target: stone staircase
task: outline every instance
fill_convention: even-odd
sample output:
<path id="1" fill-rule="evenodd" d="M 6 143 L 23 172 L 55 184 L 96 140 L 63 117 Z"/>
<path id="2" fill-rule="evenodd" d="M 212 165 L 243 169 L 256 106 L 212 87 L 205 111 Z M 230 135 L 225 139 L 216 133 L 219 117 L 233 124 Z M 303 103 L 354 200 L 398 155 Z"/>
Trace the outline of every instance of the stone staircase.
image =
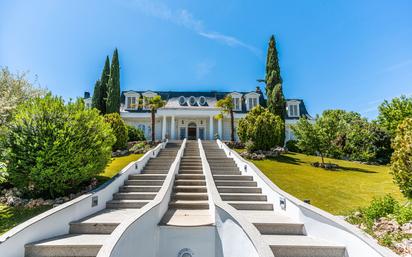
<path id="1" fill-rule="evenodd" d="M 232 206 L 251 223 L 257 228 L 261 235 L 261 239 L 269 245 L 273 253 L 277 257 L 344 257 L 346 250 L 344 246 L 331 242 L 312 237 L 306 235 L 304 224 L 294 220 L 280 211 L 275 211 L 272 204 L 267 201 L 267 196 L 262 193 L 262 189 L 257 186 L 257 182 L 253 180 L 253 176 L 245 175 L 241 172 L 232 158 L 228 158 L 223 150 L 219 148 L 216 142 L 212 141 L 201 141 L 217 188 L 222 200 Z"/>
<path id="2" fill-rule="evenodd" d="M 70 223 L 69 234 L 64 235 L 28 244 L 25 247 L 25 257 L 87 257 L 96 256 L 105 241 L 119 224 L 123 221 L 137 214 L 139 209 L 154 199 L 163 184 L 172 163 L 175 159 L 177 153 L 180 147 L 180 143 L 168 143 L 165 149 L 162 149 L 156 158 L 150 159 L 145 166 L 141 174 L 134 175 L 130 175 L 128 179 L 118 192 L 113 195 L 113 200 L 107 202 L 105 209 L 83 219 Z"/>
<path id="3" fill-rule="evenodd" d="M 210 216 L 208 212 L 209 207 L 208 200 L 207 188 L 201 160 L 197 141 L 187 141 L 185 149 L 180 164 L 178 174 L 176 174 L 171 200 L 169 204 L 169 209 L 164 216 L 160 225 L 179 226 L 191 226 L 208 225 L 212 223 Z"/>

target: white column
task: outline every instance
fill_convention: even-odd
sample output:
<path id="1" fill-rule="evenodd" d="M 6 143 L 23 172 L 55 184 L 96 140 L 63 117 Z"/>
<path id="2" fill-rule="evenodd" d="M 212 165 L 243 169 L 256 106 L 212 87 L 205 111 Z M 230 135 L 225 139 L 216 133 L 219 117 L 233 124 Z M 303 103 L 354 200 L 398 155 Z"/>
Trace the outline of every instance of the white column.
<path id="1" fill-rule="evenodd" d="M 162 131 L 162 139 L 165 139 L 166 137 L 166 115 L 163 116 Z"/>
<path id="2" fill-rule="evenodd" d="M 213 132 L 214 128 L 214 117 L 212 114 L 210 117 L 210 140 L 213 140 L 214 138 Z"/>
<path id="3" fill-rule="evenodd" d="M 223 138 L 222 125 L 223 119 L 224 118 L 218 120 L 218 131 L 219 137 L 222 141 L 223 140 L 222 136 Z"/>
<path id="4" fill-rule="evenodd" d="M 171 132 L 170 139 L 174 140 L 176 139 L 175 130 L 175 116 L 171 116 Z"/>

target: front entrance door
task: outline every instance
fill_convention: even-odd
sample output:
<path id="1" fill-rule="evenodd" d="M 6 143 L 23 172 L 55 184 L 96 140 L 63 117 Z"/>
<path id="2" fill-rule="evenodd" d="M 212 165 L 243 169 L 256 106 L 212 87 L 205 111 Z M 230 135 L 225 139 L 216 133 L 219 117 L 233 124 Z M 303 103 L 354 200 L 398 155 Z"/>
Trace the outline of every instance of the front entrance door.
<path id="1" fill-rule="evenodd" d="M 196 123 L 192 122 L 188 124 L 188 140 L 196 140 L 197 138 L 197 132 Z"/>

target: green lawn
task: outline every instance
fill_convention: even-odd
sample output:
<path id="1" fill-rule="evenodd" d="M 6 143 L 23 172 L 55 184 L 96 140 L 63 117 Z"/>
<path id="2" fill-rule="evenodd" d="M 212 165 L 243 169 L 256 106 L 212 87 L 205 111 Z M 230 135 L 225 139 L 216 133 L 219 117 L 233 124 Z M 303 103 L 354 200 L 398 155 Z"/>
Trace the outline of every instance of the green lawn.
<path id="1" fill-rule="evenodd" d="M 356 208 L 368 205 L 372 198 L 382 196 L 389 193 L 399 200 L 405 201 L 398 188 L 392 181 L 392 177 L 389 173 L 389 166 L 383 166 L 365 165 L 347 161 L 331 159 L 326 159 L 325 162 L 331 162 L 339 165 L 341 169 L 333 171 L 312 167 L 310 163 L 321 160 L 319 157 L 309 156 L 303 154 L 289 153 L 275 159 L 269 160 L 253 161 L 256 166 L 277 185 L 285 191 L 300 199 L 310 199 L 311 204 L 337 215 L 343 215 Z"/>
<path id="2" fill-rule="evenodd" d="M 131 162 L 134 161 L 138 160 L 144 154 L 129 154 L 131 155 L 120 157 L 112 158 L 112 160 L 108 165 L 103 173 L 101 173 L 98 177 L 99 182 L 104 182 L 108 180 L 114 176 L 126 166 Z"/>
<path id="3" fill-rule="evenodd" d="M 43 212 L 51 208 L 51 206 L 44 206 L 35 208 L 11 207 L 4 205 L 0 204 L 0 235 L 4 233 L 13 227 Z M 112 161 L 108 165 L 103 173 L 101 173 L 98 177 L 99 182 L 102 183 L 108 180 L 115 175 L 124 167 L 131 162 L 139 159 L 143 154 L 133 154 L 126 156 L 122 157 L 112 158 Z"/>

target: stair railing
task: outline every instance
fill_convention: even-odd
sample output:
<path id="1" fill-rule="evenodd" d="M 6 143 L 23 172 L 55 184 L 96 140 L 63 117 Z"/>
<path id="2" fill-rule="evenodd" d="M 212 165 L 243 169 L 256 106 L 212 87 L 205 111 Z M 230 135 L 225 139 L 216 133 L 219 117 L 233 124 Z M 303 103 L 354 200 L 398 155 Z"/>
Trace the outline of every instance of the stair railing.
<path id="1" fill-rule="evenodd" d="M 139 210 L 136 215 L 123 222 L 118 226 L 116 228 L 97 254 L 97 257 L 117 257 L 134 256 L 155 257 L 158 255 L 159 239 L 159 229 L 158 225 L 165 213 L 168 209 L 168 205 L 171 197 L 175 176 L 179 169 L 181 159 L 183 155 L 187 140 L 184 139 L 181 146 L 176 155 L 175 159 L 171 165 L 165 180 L 161 188 L 154 199 Z"/>
<path id="2" fill-rule="evenodd" d="M 275 210 L 282 212 L 291 217 L 304 223 L 306 232 L 310 236 L 314 236 L 325 240 L 338 242 L 346 246 L 349 256 L 353 257 L 396 257 L 397 255 L 385 248 L 379 245 L 372 238 L 356 227 L 337 217 L 312 205 L 305 203 L 293 196 L 282 190 L 277 186 L 258 169 L 253 163 L 246 160 L 220 140 L 218 138 L 216 141 L 220 148 L 224 150 L 227 156 L 235 161 L 242 173 L 252 176 L 262 189 L 262 193 L 268 195 L 268 202 L 273 202 Z"/>
<path id="3" fill-rule="evenodd" d="M 125 167 L 116 175 L 108 181 L 99 187 L 89 192 L 40 214 L 20 224 L 4 234 L 0 238 L 0 252 L 1 257 L 19 257 L 24 256 L 24 246 L 29 243 L 56 236 L 69 233 L 70 222 L 78 220 L 95 213 L 105 208 L 107 201 L 111 200 L 114 193 L 118 191 L 119 187 L 123 185 L 125 180 L 127 180 L 129 175 L 139 173 L 150 158 L 157 155 L 160 150 L 168 143 L 164 142 L 149 151 L 136 161 L 130 163 Z"/>
<path id="4" fill-rule="evenodd" d="M 201 140 L 199 138 L 199 151 L 202 162 L 203 171 L 205 176 L 210 204 L 214 210 L 211 217 L 214 217 L 216 227 L 221 241 L 223 256 L 252 257 L 274 257 L 273 253 L 268 245 L 262 242 L 259 232 L 255 226 L 249 222 L 242 216 L 238 212 L 235 208 L 224 202 L 222 200 L 218 191 L 211 172 L 210 166 L 205 153 Z M 232 247 L 227 247 L 227 245 L 232 245 Z"/>

